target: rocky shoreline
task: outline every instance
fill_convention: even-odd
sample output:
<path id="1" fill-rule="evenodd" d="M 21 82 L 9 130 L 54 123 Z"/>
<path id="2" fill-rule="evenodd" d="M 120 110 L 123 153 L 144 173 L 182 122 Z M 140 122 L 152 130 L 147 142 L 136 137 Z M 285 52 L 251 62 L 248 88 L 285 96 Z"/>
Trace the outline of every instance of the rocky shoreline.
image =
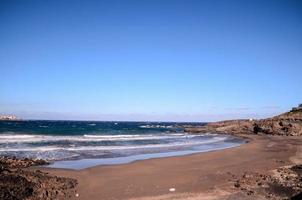
<path id="1" fill-rule="evenodd" d="M 266 135 L 270 137 L 278 135 L 279 136 L 295 136 L 302 137 L 302 110 L 294 109 L 289 112 L 270 118 L 258 120 L 251 119 L 233 120 L 209 123 L 201 126 L 184 126 L 185 131 L 191 134 L 211 133 L 228 134 L 236 136 L 257 135 Z M 283 199 L 302 200 L 302 162 L 301 161 L 297 164 L 281 167 L 274 170 L 273 173 L 260 174 L 254 173 L 245 173 L 241 178 L 231 174 L 230 173 L 231 179 L 234 183 L 234 187 L 251 196 L 255 194 L 265 199 Z"/>
<path id="2" fill-rule="evenodd" d="M 292 110 L 294 111 L 287 112 L 283 114 L 270 118 L 258 120 L 251 119 L 231 120 L 217 122 L 209 123 L 203 126 L 184 126 L 185 131 L 189 133 L 216 133 L 237 135 L 256 134 L 274 135 L 297 136 L 302 136 L 302 110 Z"/>
<path id="3" fill-rule="evenodd" d="M 246 172 L 241 176 L 237 176 L 234 174 L 229 173 L 230 177 L 230 181 L 234 182 L 234 188 L 241 192 L 253 197 L 253 196 L 262 197 L 263 199 L 282 200 L 280 199 L 301 200 L 302 198 L 302 165 L 293 165 L 291 166 L 287 166 L 278 168 L 270 174 L 269 173 L 265 174 L 253 172 Z"/>
<path id="4" fill-rule="evenodd" d="M 28 167 L 44 165 L 49 163 L 43 160 L 26 159 L 21 159 L 5 157 L 0 157 L 0 199 L 11 200 L 19 200 L 23 199 L 30 200 L 38 200 L 65 199 L 69 198 L 75 195 L 75 190 L 77 183 L 75 179 L 53 176 L 39 170 L 32 169 Z"/>

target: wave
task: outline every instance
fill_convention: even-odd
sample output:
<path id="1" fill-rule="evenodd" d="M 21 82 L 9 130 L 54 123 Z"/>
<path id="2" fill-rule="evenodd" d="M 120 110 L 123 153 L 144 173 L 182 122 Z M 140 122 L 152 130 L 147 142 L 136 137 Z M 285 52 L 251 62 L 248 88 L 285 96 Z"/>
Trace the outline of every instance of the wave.
<path id="1" fill-rule="evenodd" d="M 142 125 L 138 127 L 142 128 L 173 128 L 173 126 L 171 125 Z"/>
<path id="2" fill-rule="evenodd" d="M 90 134 L 71 136 L 60 136 L 20 134 L 10 134 L 0 135 L 0 155 L 4 155 L 20 157 L 37 158 L 45 159 L 53 161 L 73 159 L 94 158 L 112 158 L 134 155 L 167 152 L 173 152 L 185 150 L 200 150 L 236 145 L 236 141 L 232 141 L 230 136 L 214 135 L 207 134 L 205 135 L 188 135 L 184 133 L 174 133 L 164 134 L 160 134 L 110 135 L 104 135 Z M 95 141 L 118 141 L 116 142 L 105 142 L 95 143 Z M 135 141 L 137 140 L 147 140 L 145 141 Z M 151 141 L 151 140 L 159 139 L 155 141 Z M 120 141 L 127 141 L 125 142 L 118 142 Z"/>
<path id="3" fill-rule="evenodd" d="M 96 135 L 84 134 L 84 137 L 93 138 L 129 138 L 138 137 L 142 135 L 128 135 L 124 134 L 120 135 Z"/>
<path id="4" fill-rule="evenodd" d="M 30 138 L 34 138 L 37 136 L 33 135 L 15 135 L 11 134 L 9 135 L 0 135 L 0 139 L 2 140 L 3 139 L 22 139 L 25 138 L 23 139 Z"/>
<path id="5" fill-rule="evenodd" d="M 122 141 L 143 140 L 153 140 L 168 139 L 172 139 L 191 138 L 196 136 L 184 134 L 158 134 L 130 135 L 91 135 L 87 134 L 80 136 L 57 136 L 35 135 L 18 135 L 8 134 L 6 135 L 0 135 L 0 144 L 3 143 L 24 143 L 28 142 L 32 143 L 39 142 L 63 141 L 71 141 L 69 142 L 76 141 L 82 142 L 104 141 Z"/>
<path id="6" fill-rule="evenodd" d="M 144 145 L 120 146 L 71 146 L 67 147 L 53 146 L 48 146 L 28 147 L 24 147 L 4 148 L 0 148 L 0 152 L 7 152 L 28 151 L 56 151 L 60 150 L 65 151 L 97 151 L 104 150 L 109 151 L 120 150 L 141 149 L 160 148 L 179 147 L 192 146 L 210 144 L 221 142 L 226 140 L 229 137 L 213 137 L 212 139 L 204 140 L 192 141 L 187 141 L 185 140 L 181 142 L 174 142 L 166 144 L 150 144 Z"/>

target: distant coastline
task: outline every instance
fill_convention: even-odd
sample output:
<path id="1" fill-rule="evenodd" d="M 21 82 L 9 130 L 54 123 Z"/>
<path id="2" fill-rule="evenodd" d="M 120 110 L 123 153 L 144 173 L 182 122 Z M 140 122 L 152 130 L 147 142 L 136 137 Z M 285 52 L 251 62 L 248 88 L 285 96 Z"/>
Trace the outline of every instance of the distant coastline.
<path id="1" fill-rule="evenodd" d="M 0 115 L 0 120 L 3 121 L 17 121 L 22 119 L 17 117 L 18 116 L 12 115 Z"/>

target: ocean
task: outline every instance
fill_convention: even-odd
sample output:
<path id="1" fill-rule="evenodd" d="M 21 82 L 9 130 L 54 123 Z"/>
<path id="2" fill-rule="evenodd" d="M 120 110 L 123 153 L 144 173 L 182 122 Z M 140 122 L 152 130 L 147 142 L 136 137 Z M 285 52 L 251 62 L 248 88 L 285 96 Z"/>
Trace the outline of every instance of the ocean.
<path id="1" fill-rule="evenodd" d="M 243 140 L 229 136 L 212 133 L 200 135 L 192 135 L 185 133 L 181 125 L 195 123 L 133 122 L 107 122 L 85 121 L 30 121 L 0 121 L 0 155 L 10 156 L 14 156 L 18 158 L 32 158 L 45 159 L 53 162 L 52 167 L 58 167 L 79 169 L 100 164 L 115 164 L 131 162 L 131 161 L 144 159 L 188 154 L 192 153 L 208 151 L 233 147 L 244 143 Z"/>

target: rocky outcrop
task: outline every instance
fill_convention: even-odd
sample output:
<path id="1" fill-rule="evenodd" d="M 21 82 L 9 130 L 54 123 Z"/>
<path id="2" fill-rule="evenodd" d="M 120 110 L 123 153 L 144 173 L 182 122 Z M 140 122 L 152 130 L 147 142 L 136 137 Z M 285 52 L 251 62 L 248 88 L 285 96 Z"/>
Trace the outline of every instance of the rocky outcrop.
<path id="1" fill-rule="evenodd" d="M 11 157 L 3 156 L 1 157 L 0 158 L 0 167 L 5 168 L 15 169 L 18 168 L 26 168 L 32 166 L 36 166 L 50 164 L 46 161 L 41 159 L 27 159 L 29 158 L 18 159 L 15 157 Z"/>
<path id="2" fill-rule="evenodd" d="M 254 197 L 250 199 L 266 199 L 279 200 L 283 199 L 300 200 L 302 196 L 302 165 L 296 165 L 290 166 L 280 167 L 266 174 L 264 174 L 253 172 L 244 172 L 241 176 L 237 176 L 233 174 L 229 173 L 231 179 L 234 183 L 234 188 L 243 193 L 245 193 L 249 196 Z"/>
<path id="3" fill-rule="evenodd" d="M 17 200 L 21 199 L 32 200 L 44 200 L 57 199 L 67 199 L 70 197 L 75 195 L 75 188 L 77 184 L 76 180 L 70 178 L 66 178 L 62 177 L 52 176 L 39 170 L 28 169 L 27 167 L 39 165 L 43 164 L 47 164 L 47 162 L 42 160 L 20 159 L 4 157 L 0 157 L 0 199 L 11 200 Z"/>
<path id="4" fill-rule="evenodd" d="M 192 133 L 202 133 L 211 132 L 236 135 L 241 134 L 260 134 L 279 135 L 298 136 L 302 136 L 302 110 L 294 110 L 296 111 L 291 111 L 271 118 L 259 120 L 231 120 L 212 123 L 208 123 L 207 125 L 203 126 L 197 126 L 185 127 L 185 131 Z"/>

